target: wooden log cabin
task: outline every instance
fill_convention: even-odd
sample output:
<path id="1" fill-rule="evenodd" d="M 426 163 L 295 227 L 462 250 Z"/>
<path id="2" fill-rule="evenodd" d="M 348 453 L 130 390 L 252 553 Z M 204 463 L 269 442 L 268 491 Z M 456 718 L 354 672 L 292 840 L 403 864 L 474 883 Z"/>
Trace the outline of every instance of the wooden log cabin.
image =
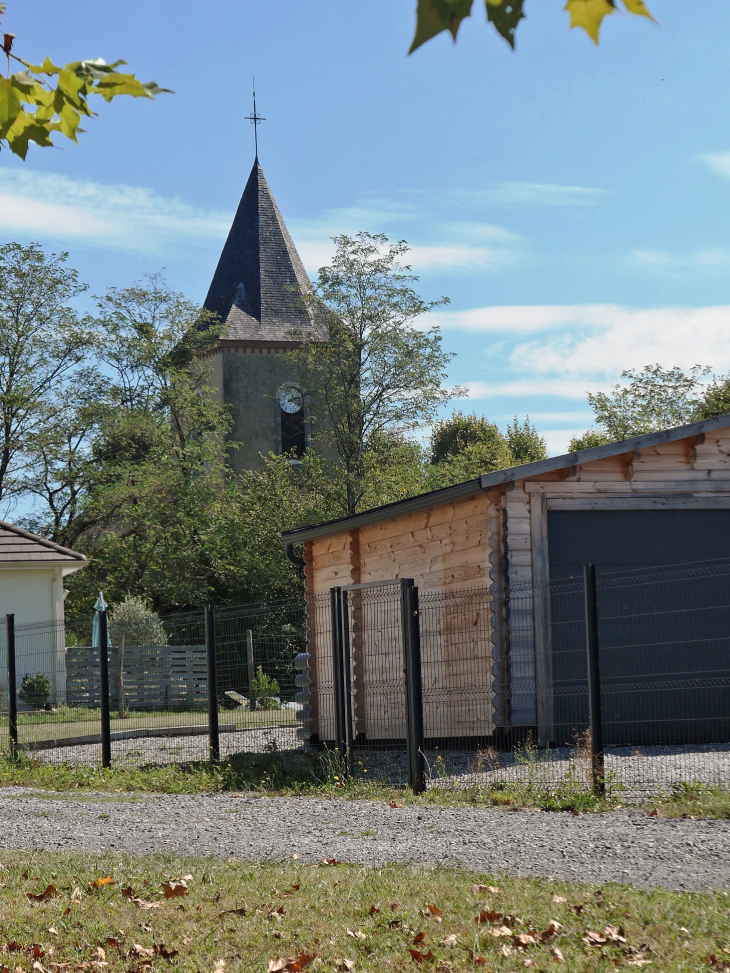
<path id="1" fill-rule="evenodd" d="M 410 577 L 420 587 L 422 607 L 435 606 L 433 628 L 422 649 L 426 738 L 498 740 L 529 732 L 542 744 L 565 743 L 568 732 L 587 723 L 586 702 L 568 703 L 554 688 L 572 682 L 564 660 L 572 655 L 584 661 L 581 596 L 571 625 L 560 627 L 554 591 L 581 578 L 584 563 L 596 563 L 599 573 L 645 573 L 655 567 L 706 564 L 730 557 L 730 415 L 486 474 L 468 482 L 330 522 L 287 532 L 282 539 L 286 545 L 303 545 L 307 592 L 320 602 L 333 586 L 347 586 Z M 691 683 L 693 674 L 730 670 L 730 609 L 718 610 L 700 647 L 690 630 L 672 629 L 672 650 L 662 649 L 657 634 L 624 632 L 612 661 L 628 667 L 637 680 L 680 672 Z M 367 740 L 402 736 L 403 714 L 397 700 L 384 707 L 368 690 L 368 680 L 398 679 L 403 667 L 398 639 L 373 630 L 364 610 L 355 623 L 353 658 L 355 732 Z M 686 734 L 691 725 L 699 739 L 730 739 L 730 688 L 663 697 L 655 716 L 668 736 Z M 639 692 L 609 742 L 644 743 L 637 708 L 653 705 Z M 331 678 L 331 660 L 321 632 L 309 634 L 314 693 Z M 321 695 L 312 702 L 313 736 L 332 740 L 332 703 Z M 654 592 L 653 614 L 667 610 L 677 588 Z M 509 592 L 509 610 L 498 592 Z M 383 670 L 383 656 L 390 658 L 388 671 Z M 682 616 L 686 628 L 692 613 Z"/>

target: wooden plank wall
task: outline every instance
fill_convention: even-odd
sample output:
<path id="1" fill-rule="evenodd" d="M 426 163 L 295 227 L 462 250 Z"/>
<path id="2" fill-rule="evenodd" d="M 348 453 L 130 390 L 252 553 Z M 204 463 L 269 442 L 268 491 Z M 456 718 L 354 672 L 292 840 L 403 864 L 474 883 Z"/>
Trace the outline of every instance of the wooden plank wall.
<path id="1" fill-rule="evenodd" d="M 423 645 L 424 722 L 427 736 L 487 735 L 492 732 L 492 647 L 491 614 L 485 603 L 484 588 L 491 584 L 490 494 L 480 494 L 311 542 L 308 546 L 312 594 L 322 597 L 333 586 L 412 577 L 420 588 L 425 608 Z M 352 622 L 353 689 L 355 731 L 371 739 L 402 737 L 403 725 L 399 691 L 392 689 L 403 679 L 399 634 L 395 630 L 393 613 L 367 595 L 355 600 Z M 332 740 L 334 717 L 331 696 L 318 694 L 320 737 Z M 481 596 L 470 605 L 468 600 L 429 602 L 429 593 L 462 591 L 481 588 Z M 331 682 L 331 660 L 327 653 L 315 650 L 318 657 L 315 671 L 318 684 Z"/>
<path id="2" fill-rule="evenodd" d="M 333 668 L 328 594 L 331 588 L 359 583 L 359 560 L 357 532 L 344 532 L 332 536 L 310 542 L 305 545 L 305 583 L 310 601 L 308 612 L 310 667 L 310 690 L 312 701 L 310 708 L 310 729 L 322 741 L 333 741 L 335 737 L 335 723 L 333 687 Z M 353 677 L 354 694 L 353 709 L 356 722 L 362 721 L 362 682 Z"/>

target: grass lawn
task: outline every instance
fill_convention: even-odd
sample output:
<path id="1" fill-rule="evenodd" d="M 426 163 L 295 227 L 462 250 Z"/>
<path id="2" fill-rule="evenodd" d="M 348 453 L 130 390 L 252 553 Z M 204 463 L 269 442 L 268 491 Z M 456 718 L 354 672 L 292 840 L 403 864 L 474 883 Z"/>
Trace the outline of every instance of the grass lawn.
<path id="1" fill-rule="evenodd" d="M 18 714 L 18 733 L 21 742 L 81 737 L 100 732 L 100 710 L 62 706 L 53 712 L 38 711 Z M 120 719 L 114 710 L 111 714 L 111 732 L 139 729 L 207 725 L 207 710 L 193 711 L 160 711 L 129 711 L 127 718 Z M 291 710 L 268 710 L 252 711 L 242 707 L 234 709 L 219 709 L 219 720 L 221 724 L 235 723 L 238 729 L 249 729 L 263 726 L 284 725 L 293 725 L 297 723 L 296 713 Z M 0 725 L 0 749 L 7 747 L 8 732 L 6 716 Z"/>
<path id="2" fill-rule="evenodd" d="M 345 784 L 336 762 L 323 753 L 280 752 L 256 755 L 240 754 L 215 765 L 205 762 L 134 767 L 124 766 L 115 767 L 55 765 L 22 754 L 16 762 L 0 754 L 0 787 L 17 786 L 35 787 L 58 792 L 157 793 L 201 793 L 245 791 L 273 797 L 284 795 L 308 795 L 325 799 L 337 798 L 362 799 L 422 805 L 518 808 L 538 807 L 548 811 L 605 811 L 622 807 L 620 799 L 600 800 L 591 792 L 573 785 L 565 785 L 549 792 L 526 785 L 499 787 L 433 787 L 421 795 L 374 781 L 353 780 Z M 663 817 L 730 818 L 730 791 L 721 787 L 685 784 L 660 797 L 648 799 L 640 806 Z"/>
<path id="3" fill-rule="evenodd" d="M 607 885 L 601 888 L 409 866 L 373 869 L 335 864 L 304 866 L 297 863 L 252 865 L 239 861 L 11 852 L 0 853 L 0 968 L 38 973 L 89 970 L 123 973 L 172 967 L 192 973 L 231 973 L 235 971 L 295 971 L 480 970 L 502 971 L 563 969 L 570 972 L 652 967 L 655 971 L 730 970 L 730 899 L 726 893 L 675 893 Z M 164 898 L 164 884 L 186 878 L 175 897 Z"/>

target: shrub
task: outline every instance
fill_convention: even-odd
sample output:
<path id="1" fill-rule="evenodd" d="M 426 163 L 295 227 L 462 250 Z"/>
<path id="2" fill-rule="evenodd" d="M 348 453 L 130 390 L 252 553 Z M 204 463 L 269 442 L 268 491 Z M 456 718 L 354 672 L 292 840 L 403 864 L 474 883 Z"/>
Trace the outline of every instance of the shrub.
<path id="1" fill-rule="evenodd" d="M 158 614 L 147 605 L 143 598 L 127 594 L 124 601 L 114 607 L 109 614 L 109 632 L 112 643 L 118 645 L 123 636 L 127 647 L 134 646 L 163 646 L 167 644 L 167 635 Z"/>
<path id="2" fill-rule="evenodd" d="M 276 679 L 268 676 L 263 671 L 261 666 L 259 666 L 250 689 L 250 707 L 252 710 L 257 709 L 274 710 L 279 708 L 280 702 L 278 698 L 280 694 L 280 688 Z"/>
<path id="3" fill-rule="evenodd" d="M 28 704 L 36 709 L 41 709 L 45 707 L 51 695 L 51 683 L 47 676 L 39 671 L 34 677 L 26 673 L 23 679 L 21 688 L 18 694 L 20 698 Z"/>

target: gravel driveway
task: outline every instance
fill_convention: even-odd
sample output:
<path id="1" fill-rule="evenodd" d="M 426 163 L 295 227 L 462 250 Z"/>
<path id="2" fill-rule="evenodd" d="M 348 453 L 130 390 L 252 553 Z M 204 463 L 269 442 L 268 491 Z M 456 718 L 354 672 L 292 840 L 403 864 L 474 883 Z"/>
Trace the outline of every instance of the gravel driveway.
<path id="1" fill-rule="evenodd" d="M 667 820 L 625 811 L 601 814 L 510 812 L 497 809 L 390 807 L 386 803 L 302 798 L 262 798 L 245 795 L 166 795 L 160 796 L 60 795 L 9 787 L 0 793 L 0 848 L 127 852 L 233 856 L 250 861 L 287 860 L 297 854 L 304 864 L 330 858 L 369 866 L 395 861 L 450 864 L 493 873 L 500 871 L 594 883 L 611 880 L 641 886 L 662 886 L 675 889 L 730 888 L 730 823 L 722 821 Z"/>

